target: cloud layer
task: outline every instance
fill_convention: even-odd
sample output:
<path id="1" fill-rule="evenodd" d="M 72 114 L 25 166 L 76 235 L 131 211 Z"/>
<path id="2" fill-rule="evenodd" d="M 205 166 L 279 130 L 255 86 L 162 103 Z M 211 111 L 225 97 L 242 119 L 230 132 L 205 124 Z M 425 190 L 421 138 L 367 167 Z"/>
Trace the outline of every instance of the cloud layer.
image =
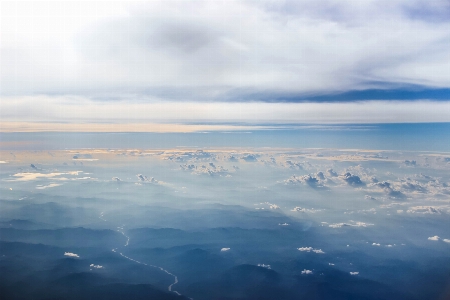
<path id="1" fill-rule="evenodd" d="M 381 123 L 400 122 L 450 122 L 450 102 L 422 101 L 411 102 L 385 101 L 370 101 L 354 103 L 226 103 L 208 103 L 190 102 L 182 103 L 161 101 L 149 103 L 127 101 L 109 102 L 97 102 L 84 97 L 75 97 L 34 96 L 32 97 L 2 97 L 0 104 L 0 117 L 2 121 L 1 131 L 73 131 L 146 132 L 183 132 L 209 130 L 245 130 L 270 129 L 267 123 L 278 124 L 331 123 Z M 206 123 L 229 123 L 220 125 L 197 124 L 201 122 Z M 266 126 L 254 126 L 263 122 Z"/>
<path id="2" fill-rule="evenodd" d="M 0 109 L 2 121 L 51 121 L 87 123 L 144 121 L 161 122 L 186 122 L 325 123 L 432 122 L 449 121 L 449 104 L 432 102 L 396 103 L 387 102 L 368 103 L 281 105 L 261 102 L 306 101 L 325 95 L 372 89 L 387 90 L 441 89 L 445 95 L 450 85 L 450 55 L 448 51 L 450 3 L 444 0 L 428 1 L 417 0 L 375 1 L 326 1 L 318 4 L 314 1 L 264 1 L 176 1 L 128 3 L 124 2 L 67 2 L 59 3 L 37 2 L 29 6 L 14 2 L 3 3 L 1 13 L 0 80 L 2 101 Z M 18 124 L 2 124 L 1 129 L 12 127 L 18 131 Z M 94 131 L 108 131 L 104 126 Z"/>
<path id="3" fill-rule="evenodd" d="M 36 3 L 29 11 L 14 3 L 2 4 L 2 75 L 2 92 L 7 94 L 28 93 L 57 93 L 66 94 L 86 92 L 107 96 L 120 90 L 122 96 L 136 94 L 163 96 L 167 98 L 228 98 L 242 94 L 258 96 L 260 92 L 281 93 L 311 93 L 349 90 L 405 84 L 423 84 L 434 87 L 448 87 L 450 83 L 449 75 L 448 33 L 450 6 L 447 1 L 367 1 L 360 3 L 349 1 L 317 3 L 313 1 L 205 1 L 185 2 L 177 1 L 134 3 L 83 2 L 78 5 L 67 3 L 60 5 Z"/>

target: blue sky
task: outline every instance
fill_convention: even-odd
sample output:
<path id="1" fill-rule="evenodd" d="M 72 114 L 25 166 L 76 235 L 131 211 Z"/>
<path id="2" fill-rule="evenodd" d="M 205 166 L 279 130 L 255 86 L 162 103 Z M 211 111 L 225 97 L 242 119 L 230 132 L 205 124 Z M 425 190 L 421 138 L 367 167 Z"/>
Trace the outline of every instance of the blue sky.
<path id="1" fill-rule="evenodd" d="M 365 123 L 408 122 L 450 122 L 450 16 L 450 3 L 444 0 L 426 1 L 330 1 L 220 1 L 72 2 L 33 2 L 1 1 L 1 34 L 0 115 L 2 122 L 137 123 L 221 122 L 274 123 Z M 266 106 L 286 102 L 292 105 Z M 322 105 L 327 103 L 342 104 L 337 106 Z"/>

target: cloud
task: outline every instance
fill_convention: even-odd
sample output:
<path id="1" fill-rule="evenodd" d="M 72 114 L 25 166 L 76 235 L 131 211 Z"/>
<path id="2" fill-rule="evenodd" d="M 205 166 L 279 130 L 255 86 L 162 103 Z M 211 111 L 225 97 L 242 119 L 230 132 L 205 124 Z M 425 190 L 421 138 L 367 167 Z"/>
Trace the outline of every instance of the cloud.
<path id="1" fill-rule="evenodd" d="M 92 268 L 101 269 L 104 267 L 100 265 L 90 264 L 91 269 Z"/>
<path id="2" fill-rule="evenodd" d="M 404 190 L 412 192 L 418 192 L 423 193 L 427 192 L 426 188 L 423 187 L 419 182 L 415 181 L 406 181 L 401 183 L 401 188 Z"/>
<path id="3" fill-rule="evenodd" d="M 267 202 L 263 202 L 265 203 L 254 204 L 255 206 L 258 205 L 267 205 L 269 209 L 271 209 L 276 210 L 281 208 L 277 205 L 272 203 Z M 264 210 L 266 208 L 262 207 L 256 207 L 254 208 L 258 210 L 260 209 Z"/>
<path id="4" fill-rule="evenodd" d="M 137 174 L 136 177 L 138 178 L 139 182 L 136 182 L 135 185 L 142 185 L 142 183 L 147 184 L 147 183 L 151 184 L 160 185 L 164 186 L 173 187 L 173 185 L 169 183 L 159 180 L 157 180 L 153 177 L 148 177 L 145 175 L 141 174 Z"/>
<path id="5" fill-rule="evenodd" d="M 325 254 L 325 252 L 320 249 L 314 249 L 311 247 L 301 247 L 296 249 L 302 252 L 311 252 L 311 251 L 317 254 Z"/>
<path id="6" fill-rule="evenodd" d="M 319 182 L 319 180 L 317 178 L 313 177 L 310 175 L 305 175 L 301 177 L 300 176 L 300 180 L 305 183 L 311 186 L 314 186 L 318 184 Z"/>
<path id="7" fill-rule="evenodd" d="M 271 269 L 271 266 L 269 265 L 263 264 L 259 264 L 256 266 L 266 268 L 268 269 Z"/>
<path id="8" fill-rule="evenodd" d="M 0 106 L 1 132 L 35 132 L 46 131 L 99 132 L 185 132 L 206 131 L 274 129 L 274 127 L 260 124 L 279 124 L 291 127 L 295 124 L 316 123 L 326 124 L 351 123 L 388 123 L 394 120 L 401 122 L 450 122 L 450 116 L 444 112 L 450 110 L 450 102 L 424 101 L 366 101 L 358 103 L 289 103 L 233 102 L 201 103 L 193 101 L 189 102 L 165 102 L 161 100 L 145 101 L 141 99 L 122 101 L 107 101 L 100 103 L 86 96 L 73 99 L 68 96 L 26 96 L 20 97 L 3 97 Z M 227 122 L 231 125 L 215 125 L 210 123 Z M 179 117 L 179 111 L 184 111 L 183 118 Z M 45 110 L 39 103 L 46 102 Z M 144 121 L 152 119 L 152 124 Z M 199 121 L 206 124 L 198 125 Z"/>
<path id="9" fill-rule="evenodd" d="M 225 124 L 227 125 L 207 124 L 200 125 L 189 123 L 179 124 L 180 120 L 170 120 L 177 123 L 168 123 L 161 119 L 157 122 L 149 123 L 137 123 L 135 119 L 131 116 L 130 118 L 120 120 L 120 116 L 115 118 L 112 113 L 104 123 L 99 123 L 95 122 L 103 116 L 94 116 L 86 122 L 80 122 L 80 120 L 76 120 L 76 115 L 69 121 L 56 120 L 57 115 L 52 115 L 40 122 L 32 121 L 19 122 L 13 121 L 1 121 L 0 132 L 94 132 L 104 132 L 119 133 L 142 132 L 165 133 L 183 133 L 219 131 L 223 133 L 224 129 L 230 132 L 245 133 L 252 133 L 247 130 L 272 130 L 274 126 L 243 125 Z M 82 165 L 82 161 L 95 161 L 99 159 L 78 159 L 78 163 Z M 81 114 L 85 106 L 79 105 L 77 106 Z M 119 109 L 129 108 L 127 105 Z M 144 110 L 147 108 L 143 107 L 138 110 Z M 196 122 L 191 118 L 190 122 Z M 76 165 L 76 159 L 72 162 Z M 169 112 L 160 112 L 163 114 Z M 50 123 L 49 120 L 55 120 Z"/>
<path id="10" fill-rule="evenodd" d="M 364 227 L 373 226 L 374 224 L 367 223 L 363 222 L 358 222 L 351 220 L 347 223 L 339 223 L 329 224 L 329 227 L 333 228 L 350 227 Z"/>
<path id="11" fill-rule="evenodd" d="M 334 171 L 332 170 L 334 169 L 327 169 L 327 172 L 329 176 L 333 177 L 337 177 L 339 175 Z"/>
<path id="12" fill-rule="evenodd" d="M 140 180 L 138 181 L 152 183 L 156 184 L 160 181 L 157 180 L 153 177 L 148 178 L 147 176 L 141 174 L 137 174 L 136 177 Z"/>
<path id="13" fill-rule="evenodd" d="M 272 203 L 266 202 L 264 203 L 270 206 L 268 207 L 271 209 L 279 209 L 281 208 L 277 205 Z"/>
<path id="14" fill-rule="evenodd" d="M 373 246 L 380 246 L 380 243 L 372 243 Z"/>
<path id="15" fill-rule="evenodd" d="M 410 207 L 407 211 L 407 213 L 416 214 L 442 214 L 444 211 L 441 209 L 437 207 L 429 206 L 416 206 L 414 207 Z"/>
<path id="16" fill-rule="evenodd" d="M 77 154 L 72 157 L 74 159 L 91 159 L 93 158 L 91 154 Z"/>
<path id="17" fill-rule="evenodd" d="M 310 270 L 304 269 L 305 270 L 301 271 L 301 275 L 302 274 L 308 275 L 314 273 Z"/>
<path id="18" fill-rule="evenodd" d="M 441 238 L 438 236 L 431 236 L 433 237 L 428 237 L 428 240 L 435 241 L 437 241 Z"/>
<path id="19" fill-rule="evenodd" d="M 416 166 L 417 164 L 418 163 L 414 160 L 405 160 L 404 163 L 406 166 Z"/>
<path id="20" fill-rule="evenodd" d="M 319 212 L 323 210 L 320 209 L 316 209 L 312 208 L 310 209 L 298 207 L 294 207 L 291 211 L 296 212 L 313 213 Z"/>
<path id="21" fill-rule="evenodd" d="M 391 198 L 398 199 L 402 199 L 407 197 L 400 191 L 393 190 L 387 189 L 388 194 Z"/>
<path id="22" fill-rule="evenodd" d="M 289 178 L 285 180 L 284 181 L 285 184 L 290 185 L 296 185 L 302 182 L 302 178 L 300 177 L 296 177 L 298 176 L 294 175 Z"/>
<path id="23" fill-rule="evenodd" d="M 197 167 L 193 164 L 187 164 L 183 165 L 180 165 L 180 168 L 183 170 L 195 170 L 196 168 Z"/>
<path id="24" fill-rule="evenodd" d="M 296 249 L 300 251 L 305 251 L 309 252 L 314 248 L 310 247 L 301 247 L 299 248 Z"/>
<path id="25" fill-rule="evenodd" d="M 57 187 L 57 186 L 61 186 L 63 184 L 51 183 L 47 185 L 38 185 L 37 184 L 36 189 L 43 189 Z"/>
<path id="26" fill-rule="evenodd" d="M 355 186 L 364 186 L 365 184 L 361 181 L 360 177 L 356 175 L 352 175 L 352 174 L 348 172 L 340 176 L 348 185 Z"/>
<path id="27" fill-rule="evenodd" d="M 73 156 L 72 159 L 78 161 L 96 161 L 99 159 L 93 158 L 91 154 L 77 154 Z"/>
<path id="28" fill-rule="evenodd" d="M 358 272 L 350 272 L 350 275 L 357 275 L 360 273 Z"/>
<path id="29" fill-rule="evenodd" d="M 181 54 L 186 53 L 194 53 L 206 47 L 210 44 L 214 43 L 217 37 L 209 28 L 205 28 L 202 24 L 198 24 L 181 19 L 180 22 L 172 22 L 168 20 L 160 23 L 157 29 L 152 32 L 151 31 L 149 43 L 156 48 L 161 48 L 170 51 L 180 52 Z"/>
<path id="30" fill-rule="evenodd" d="M 423 90 L 447 95 L 450 84 L 448 50 L 448 5 L 446 0 L 428 1 L 391 1 L 382 5 L 370 1 L 356 4 L 351 1 L 333 2 L 318 5 L 312 1 L 232 1 L 211 1 L 119 3 L 77 4 L 66 2 L 54 7 L 39 2 L 29 10 L 18 9 L 12 4 L 2 4 L 2 40 L 0 60 L 1 75 L 0 130 L 5 131 L 142 132 L 189 132 L 205 130 L 242 130 L 246 125 L 210 125 L 219 123 L 250 124 L 257 130 L 257 124 L 353 123 L 420 122 L 449 122 L 449 101 L 432 101 L 439 97 L 417 96 Z M 385 92 L 396 96 L 383 101 L 368 101 Z M 74 12 L 60 19 L 60 9 Z M 357 103 L 339 103 L 343 98 Z M 187 12 L 196 11 L 196 17 Z"/>
<path id="31" fill-rule="evenodd" d="M 404 206 L 408 204 L 405 202 L 391 202 L 393 203 L 386 204 L 382 204 L 381 203 L 380 208 L 393 208 L 395 206 Z"/>
<path id="32" fill-rule="evenodd" d="M 252 154 L 244 154 L 241 159 L 247 162 L 257 162 L 258 160 L 258 155 Z"/>
<path id="33" fill-rule="evenodd" d="M 303 170 L 304 168 L 303 163 L 299 162 L 294 162 L 290 160 L 286 160 L 286 162 L 285 162 L 287 166 L 291 169 L 299 170 Z"/>
<path id="34" fill-rule="evenodd" d="M 64 255 L 65 256 L 77 258 L 81 257 L 77 254 L 69 252 L 65 252 Z"/>
<path id="35" fill-rule="evenodd" d="M 289 185 L 297 185 L 302 183 L 314 188 L 324 189 L 328 188 L 324 186 L 324 183 L 328 182 L 326 178 L 324 176 L 322 172 L 318 172 L 315 176 L 318 176 L 316 177 L 309 175 L 298 176 L 294 175 L 284 181 L 284 184 Z"/>
<path id="36" fill-rule="evenodd" d="M 73 180 L 90 179 L 90 177 L 72 177 L 68 178 L 64 177 L 60 177 L 60 176 L 65 175 L 76 176 L 80 174 L 78 173 L 84 173 L 81 171 L 73 171 L 69 172 L 57 172 L 47 173 L 29 172 L 17 173 L 13 175 L 14 179 L 8 179 L 8 181 L 32 181 L 37 180 L 43 178 L 52 178 L 52 180 L 58 180 L 62 181 Z"/>
<path id="37" fill-rule="evenodd" d="M 213 163 L 209 163 L 208 165 L 202 165 L 198 166 L 193 164 L 188 164 L 180 165 L 180 168 L 185 171 L 189 171 L 192 173 L 190 174 L 199 175 L 218 176 L 231 177 L 230 173 L 232 173 L 227 169 L 226 169 L 222 166 L 217 166 Z M 234 171 L 236 170 L 235 168 Z"/>
<path id="38" fill-rule="evenodd" d="M 223 248 L 219 251 L 224 252 L 229 251 L 231 248 Z"/>
<path id="39" fill-rule="evenodd" d="M 59 176 L 66 174 L 67 173 L 46 173 L 48 174 L 42 173 L 30 173 L 24 172 L 26 173 L 18 173 L 13 175 L 14 177 L 18 177 L 19 178 L 12 180 L 15 181 L 30 181 L 35 180 L 38 178 L 51 178 Z"/>
<path id="40" fill-rule="evenodd" d="M 216 154 L 202 150 L 198 150 L 194 151 L 187 151 L 175 152 L 171 151 L 163 154 L 164 159 L 167 159 L 172 161 L 181 162 L 197 162 L 202 161 L 206 162 L 208 161 L 215 160 L 216 158 Z"/>
<path id="41" fill-rule="evenodd" d="M 324 176 L 323 172 L 319 171 L 316 175 L 316 179 L 317 178 L 320 180 L 325 180 L 325 176 Z"/>
<path id="42" fill-rule="evenodd" d="M 191 2 L 137 3 L 101 3 L 97 5 L 62 3 L 62 9 L 74 12 L 63 19 L 58 17 L 59 8 L 37 3 L 32 10 L 16 10 L 14 5 L 2 5 L 2 34 L 1 85 L 4 94 L 78 94 L 88 91 L 100 97 L 112 97 L 116 93 L 146 96 L 161 96 L 169 99 L 190 97 L 199 99 L 260 98 L 262 93 L 268 93 L 274 98 L 280 95 L 304 97 L 318 92 L 327 93 L 374 88 L 398 87 L 425 84 L 430 87 L 449 87 L 447 53 L 444 41 L 448 38 L 448 3 L 438 0 L 438 6 L 425 1 L 393 1 L 380 4 L 371 1 L 357 4 L 350 1 L 335 2 L 329 1 L 318 6 L 314 1 L 283 1 L 279 3 L 268 0 L 264 1 Z M 196 17 L 187 12 L 197 11 Z M 45 12 L 47 17 L 39 17 Z M 22 32 L 18 37 L 14 32 Z"/>
<path id="43" fill-rule="evenodd" d="M 363 167 L 363 166 L 359 164 L 355 166 L 351 166 L 347 168 L 346 167 L 346 172 L 349 172 L 358 175 L 362 178 L 364 177 L 365 180 L 371 179 L 373 174 L 374 175 L 377 171 L 377 170 L 373 168 Z M 357 153 L 350 156 L 353 157 L 351 158 L 361 160 L 359 159 L 367 160 L 370 155 L 363 154 L 363 155 Z M 379 160 L 379 158 L 377 158 L 373 160 Z"/>
<path id="44" fill-rule="evenodd" d="M 232 155 L 229 155 L 227 159 L 232 162 L 238 162 L 238 158 L 236 156 Z M 233 167 L 235 167 L 234 165 Z"/>
<path id="45" fill-rule="evenodd" d="M 357 213 L 368 214 L 368 213 L 372 214 L 376 214 L 377 212 L 375 208 L 370 208 L 372 209 L 368 209 L 353 211 L 345 211 L 344 214 L 352 214 Z"/>
<path id="46" fill-rule="evenodd" d="M 443 242 L 450 243 L 450 239 L 442 239 Z"/>
<path id="47" fill-rule="evenodd" d="M 406 198 L 405 193 L 404 195 L 401 191 L 395 190 L 394 190 L 391 183 L 386 181 L 381 181 L 383 182 L 378 182 L 369 184 L 370 187 L 376 187 L 380 189 L 391 198 L 402 199 Z"/>
<path id="48" fill-rule="evenodd" d="M 313 249 L 312 251 L 317 254 L 325 254 L 325 252 L 320 249 Z"/>
<path id="49" fill-rule="evenodd" d="M 385 181 L 381 182 L 378 182 L 374 184 L 373 185 L 383 189 L 391 189 L 391 184 L 389 182 Z"/>

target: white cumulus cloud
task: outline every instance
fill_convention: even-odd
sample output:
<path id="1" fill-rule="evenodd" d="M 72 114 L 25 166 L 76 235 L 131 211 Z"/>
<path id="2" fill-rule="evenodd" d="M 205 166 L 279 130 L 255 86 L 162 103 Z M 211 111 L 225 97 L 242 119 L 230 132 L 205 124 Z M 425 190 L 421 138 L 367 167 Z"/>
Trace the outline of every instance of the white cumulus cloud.
<path id="1" fill-rule="evenodd" d="M 300 251 L 305 251 L 309 252 L 314 248 L 310 247 L 301 247 L 299 248 L 296 249 Z"/>
<path id="2" fill-rule="evenodd" d="M 91 269 L 92 268 L 101 269 L 104 267 L 100 265 L 90 264 Z"/>
<path id="3" fill-rule="evenodd" d="M 81 257 L 77 254 L 69 252 L 65 252 L 64 255 L 65 256 L 78 258 Z"/>
<path id="4" fill-rule="evenodd" d="M 323 250 L 319 249 L 314 249 L 312 250 L 314 253 L 321 254 L 325 254 L 325 252 Z"/>
<path id="5" fill-rule="evenodd" d="M 267 264 L 258 264 L 257 266 L 269 269 L 271 269 L 271 266 Z"/>

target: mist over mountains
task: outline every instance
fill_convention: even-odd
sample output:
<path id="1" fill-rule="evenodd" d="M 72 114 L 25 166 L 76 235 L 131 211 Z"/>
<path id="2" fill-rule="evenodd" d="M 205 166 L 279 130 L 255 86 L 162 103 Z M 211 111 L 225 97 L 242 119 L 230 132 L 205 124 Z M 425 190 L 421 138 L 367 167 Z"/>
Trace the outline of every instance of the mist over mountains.
<path id="1" fill-rule="evenodd" d="M 446 153 L 323 149 L 176 149 L 162 150 L 108 150 L 100 149 L 2 152 L 0 215 L 0 290 L 5 299 L 76 299 L 84 298 L 135 299 L 443 299 L 448 296 L 450 277 L 450 237 L 448 233 L 450 208 L 449 161 Z"/>

